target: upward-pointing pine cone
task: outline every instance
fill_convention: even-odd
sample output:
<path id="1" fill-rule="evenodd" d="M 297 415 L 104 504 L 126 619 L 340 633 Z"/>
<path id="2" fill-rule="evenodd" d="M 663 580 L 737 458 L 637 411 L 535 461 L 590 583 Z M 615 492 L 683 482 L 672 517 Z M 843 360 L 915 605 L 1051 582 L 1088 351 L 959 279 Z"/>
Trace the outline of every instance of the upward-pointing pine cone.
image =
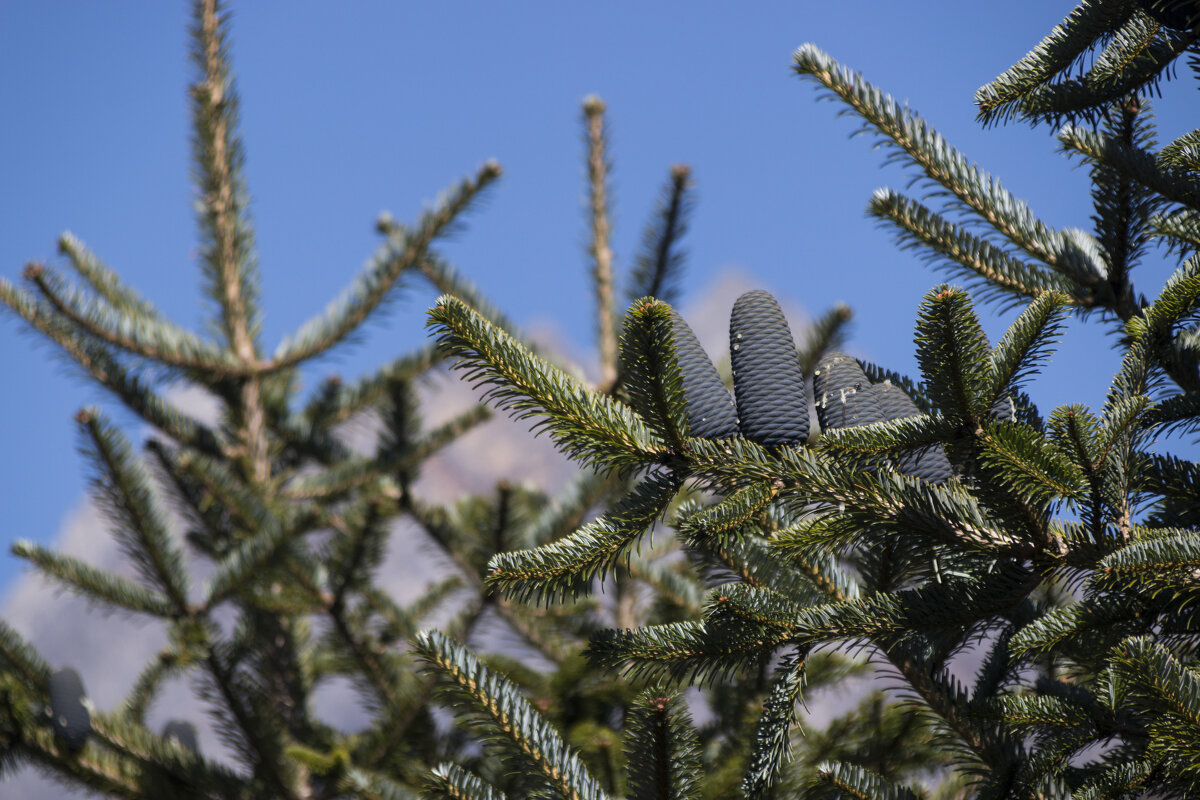
<path id="1" fill-rule="evenodd" d="M 48 686 L 52 727 L 56 737 L 60 739 L 70 751 L 77 751 L 83 748 L 91 731 L 90 716 L 85 700 L 85 693 L 80 676 L 74 669 L 67 667 L 54 672 L 50 677 Z"/>
<path id="2" fill-rule="evenodd" d="M 671 309 L 675 355 L 682 375 L 685 402 L 687 410 L 689 431 L 692 436 L 707 438 L 728 438 L 738 434 L 738 421 L 734 404 L 713 363 L 698 341 L 692 329 L 677 312 Z"/>
<path id="3" fill-rule="evenodd" d="M 869 424 L 885 418 L 876 397 L 870 390 L 872 385 L 855 359 L 841 352 L 831 351 L 821 361 L 814 373 L 814 385 L 815 405 L 822 430 Z"/>
<path id="4" fill-rule="evenodd" d="M 768 292 L 756 290 L 744 294 L 735 302 L 730 321 L 731 362 L 740 430 L 745 437 L 767 446 L 799 443 L 807 439 L 809 427 L 807 401 L 800 361 L 790 329 L 778 304 Z"/>
<path id="5" fill-rule="evenodd" d="M 952 474 L 952 468 L 941 447 L 935 446 L 916 451 L 906 452 L 895 465 L 899 472 L 917 477 L 935 483 L 947 480 Z M 876 395 L 885 422 L 918 415 L 919 411 L 913 402 L 903 390 L 888 381 L 871 386 L 872 393 Z"/>
<path id="6" fill-rule="evenodd" d="M 994 419 L 1001 421 L 1017 422 L 1015 405 L 1011 397 L 1006 395 L 999 398 L 991 407 L 991 413 Z"/>

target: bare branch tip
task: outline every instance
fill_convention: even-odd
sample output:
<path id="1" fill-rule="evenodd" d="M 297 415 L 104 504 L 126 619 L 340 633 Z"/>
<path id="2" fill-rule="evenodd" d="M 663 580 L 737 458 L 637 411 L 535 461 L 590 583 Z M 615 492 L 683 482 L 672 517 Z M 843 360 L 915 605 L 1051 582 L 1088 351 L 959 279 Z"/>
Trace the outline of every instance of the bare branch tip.
<path id="1" fill-rule="evenodd" d="M 489 180 L 497 178 L 501 176 L 503 172 L 501 165 L 496 159 L 489 159 L 482 167 L 480 173 L 480 179 Z"/>
<path id="2" fill-rule="evenodd" d="M 606 108 L 605 102 L 598 96 L 593 94 L 586 97 L 583 102 L 583 109 L 586 115 L 590 117 L 596 116 L 602 114 Z"/>

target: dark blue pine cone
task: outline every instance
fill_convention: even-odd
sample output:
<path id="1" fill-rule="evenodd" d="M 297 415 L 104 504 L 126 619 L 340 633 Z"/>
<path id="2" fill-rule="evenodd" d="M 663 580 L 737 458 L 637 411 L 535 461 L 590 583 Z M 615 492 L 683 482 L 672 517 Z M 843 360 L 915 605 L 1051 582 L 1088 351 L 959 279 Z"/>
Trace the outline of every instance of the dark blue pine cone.
<path id="1" fill-rule="evenodd" d="M 1017 422 L 1016 408 L 1012 398 L 1006 395 L 998 399 L 992 406 L 990 410 L 994 419 L 1001 421 Z"/>
<path id="2" fill-rule="evenodd" d="M 872 385 L 856 360 L 842 352 L 832 351 L 824 356 L 814 373 L 813 381 L 815 405 L 821 429 L 833 429 L 867 424 L 885 419 L 876 397 L 870 390 Z"/>
<path id="3" fill-rule="evenodd" d="M 67 667 L 54 672 L 49 679 L 49 693 L 51 722 L 55 736 L 61 740 L 70 751 L 79 751 L 84 745 L 91 731 L 90 716 L 85 700 L 85 693 L 80 676 L 74 669 Z"/>
<path id="4" fill-rule="evenodd" d="M 681 372 L 690 435 L 704 438 L 728 438 L 738 434 L 738 421 L 734 404 L 713 363 L 686 322 L 675 310 L 671 309 L 675 355 Z"/>
<path id="5" fill-rule="evenodd" d="M 941 447 L 929 447 L 916 451 L 909 451 L 902 455 L 895 465 L 899 472 L 936 483 L 947 480 L 952 474 L 952 467 Z M 919 415 L 919 411 L 913 402 L 903 390 L 888 381 L 871 386 L 871 391 L 877 397 L 884 422 Z"/>
<path id="6" fill-rule="evenodd" d="M 790 329 L 778 304 L 767 291 L 755 290 L 744 294 L 735 302 L 730 321 L 731 362 L 740 430 L 745 437 L 766 446 L 801 443 L 807 439 L 809 427 L 807 397 L 798 353 Z"/>
<path id="7" fill-rule="evenodd" d="M 856 360 L 841 352 L 831 351 L 820 362 L 813 379 L 815 403 L 822 430 L 856 426 L 882 421 L 888 421 L 919 415 L 919 410 L 903 390 L 887 381 L 879 384 L 872 384 Z M 903 454 L 894 465 L 899 472 L 933 482 L 942 482 L 952 475 L 951 465 L 940 447 L 932 447 Z"/>
<path id="8" fill-rule="evenodd" d="M 163 738 L 174 739 L 181 746 L 194 754 L 198 753 L 198 747 L 196 730 L 192 723 L 176 719 L 171 719 L 166 724 L 162 732 Z"/>

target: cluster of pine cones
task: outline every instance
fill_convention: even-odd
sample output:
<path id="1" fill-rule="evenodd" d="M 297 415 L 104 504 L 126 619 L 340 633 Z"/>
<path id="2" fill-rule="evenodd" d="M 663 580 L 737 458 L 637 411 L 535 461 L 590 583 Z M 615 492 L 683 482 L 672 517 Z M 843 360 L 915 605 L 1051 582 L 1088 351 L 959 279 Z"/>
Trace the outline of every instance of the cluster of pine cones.
<path id="1" fill-rule="evenodd" d="M 739 435 L 768 447 L 807 443 L 810 431 L 810 397 L 795 341 L 777 300 L 766 291 L 758 290 L 742 294 L 733 305 L 730 322 L 730 343 L 734 393 L 731 397 L 711 360 L 684 319 L 674 313 L 674 341 L 676 357 L 682 374 L 691 435 L 706 438 L 724 438 Z M 812 402 L 822 431 L 917 416 L 920 412 L 909 396 L 889 381 L 872 384 L 858 362 L 842 352 L 828 352 L 812 375 Z M 941 448 L 929 448 L 905 454 L 892 465 L 900 472 L 934 482 L 944 481 L 953 474 L 950 464 Z"/>

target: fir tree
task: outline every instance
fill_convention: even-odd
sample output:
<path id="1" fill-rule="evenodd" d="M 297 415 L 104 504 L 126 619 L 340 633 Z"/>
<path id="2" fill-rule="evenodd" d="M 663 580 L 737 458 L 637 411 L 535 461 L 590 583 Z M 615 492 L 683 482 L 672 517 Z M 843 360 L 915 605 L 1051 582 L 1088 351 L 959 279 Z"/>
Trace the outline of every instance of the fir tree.
<path id="1" fill-rule="evenodd" d="M 626 315 L 615 391 L 596 391 L 547 363 L 459 299 L 446 295 L 429 313 L 441 345 L 499 407 L 536 420 L 565 452 L 597 471 L 631 480 L 627 497 L 594 521 L 551 543 L 493 557 L 488 581 L 502 596 L 547 604 L 593 595 L 603 578 L 628 579 L 649 531 L 665 516 L 690 559 L 715 580 L 700 614 L 669 623 L 597 630 L 587 649 L 592 662 L 655 686 L 627 711 L 629 787 L 634 796 L 696 797 L 733 762 L 745 797 L 1196 797 L 1200 790 L 1200 673 L 1197 669 L 1197 481 L 1200 464 L 1160 450 L 1170 433 L 1194 434 L 1198 423 L 1197 314 L 1200 304 L 1196 131 L 1158 148 L 1147 98 L 1182 55 L 1197 63 L 1194 3 L 1083 2 L 1025 58 L 976 94 L 982 123 L 1022 121 L 1057 125 L 1063 149 L 1090 165 L 1094 230 L 1060 229 L 1043 220 L 938 135 L 922 118 L 810 44 L 795 52 L 796 73 L 821 84 L 933 189 L 925 199 L 880 189 L 869 208 L 900 240 L 969 282 L 978 299 L 1024 309 L 997 343 L 988 342 L 967 290 L 944 284 L 928 293 L 915 326 L 920 383 L 829 351 L 838 316 L 827 316 L 813 345 L 798 350 L 769 297 L 751 292 L 732 305 L 733 397 L 680 318 L 662 298 L 639 298 Z M 438 633 L 424 633 L 415 642 L 461 713 L 471 716 L 497 760 L 529 777 L 523 795 L 592 798 L 609 794 L 511 682 Z M 1069 405 L 1043 415 L 1023 392 L 1072 312 L 1114 329 L 1124 359 L 1101 410 Z M 797 709 L 820 658 L 831 651 L 870 653 L 891 677 L 890 702 L 872 695 L 855 714 L 797 743 Z M 736 749 L 745 726 L 730 725 L 704 743 L 677 693 L 701 686 L 713 701 L 733 696 L 755 732 Z M 482 779 L 449 763 L 434 770 L 428 788 L 439 797 L 502 797 Z M 1135 286 L 1132 275 L 1157 241 L 1178 266 L 1152 300 Z M 984 657 L 967 684 L 951 670 L 973 649 Z M 731 717 L 717 704 L 718 729 Z"/>
<path id="2" fill-rule="evenodd" d="M 432 616 L 451 620 L 445 631 L 460 641 L 497 622 L 520 642 L 483 656 L 559 727 L 602 792 L 651 791 L 670 762 L 626 776 L 625 766 L 666 729 L 693 753 L 743 725 L 744 705 L 760 688 L 728 693 L 726 714 L 700 739 L 677 721 L 678 701 L 612 675 L 581 656 L 589 635 L 599 628 L 662 623 L 698 615 L 702 584 L 694 570 L 663 547 L 643 553 L 615 582 L 612 604 L 584 602 L 547 609 L 486 590 L 487 565 L 495 555 L 555 541 L 629 490 L 629 477 L 585 468 L 554 498 L 522 483 L 520 475 L 445 508 L 422 498 L 413 488 L 425 460 L 488 416 L 481 406 L 431 431 L 421 426 L 417 385 L 444 357 L 428 345 L 351 384 L 331 375 L 304 398 L 298 387 L 299 370 L 347 341 L 390 302 L 400 279 L 413 275 L 469 304 L 524 353 L 536 349 L 433 248 L 500 172 L 492 163 L 453 189 L 411 226 L 383 216 L 376 224 L 383 240 L 364 271 L 337 300 L 268 355 L 260 342 L 257 267 L 237 127 L 237 98 L 228 60 L 228 13 L 212 0 L 196 3 L 192 34 L 196 81 L 191 91 L 205 289 L 213 302 L 212 337 L 193 333 L 171 322 L 71 234 L 59 243 L 73 279 L 39 263 L 26 269 L 26 288 L 0 282 L 4 303 L 154 430 L 142 455 L 100 409 L 78 414 L 80 434 L 95 471 L 95 490 L 135 576 L 123 577 L 25 541 L 13 548 L 52 580 L 102 607 L 154 620 L 168 631 L 168 643 L 136 679 L 118 709 L 97 709 L 87 696 L 88 665 L 51 664 L 0 622 L 0 768 L 30 762 L 65 785 L 115 797 L 303 798 L 415 796 L 426 780 L 472 783 L 459 766 L 426 778 L 437 763 L 457 761 L 504 790 L 520 793 L 530 780 L 476 751 L 471 740 L 438 724 L 431 701 L 432 680 L 419 674 L 408 640 Z M 637 376 L 619 373 L 617 295 L 677 297 L 693 189 L 687 166 L 673 166 L 628 281 L 617 281 L 612 253 L 604 104 L 592 97 L 584 103 L 590 265 L 596 289 L 597 337 L 603 396 L 643 389 Z M 386 549 L 419 547 L 414 537 L 432 540 L 456 569 L 407 606 L 397 605 L 376 580 Z M 234 762 L 199 747 L 195 720 L 175 718 L 151 730 L 146 719 L 166 682 L 189 677 Z M 351 681 L 370 717 L 366 728 L 347 736 L 313 714 L 313 694 L 336 678 Z M 212 426 L 170 403 L 167 388 L 180 382 L 205 388 L 219 403 L 221 420 Z M 380 429 L 373 452 L 358 454 L 343 441 L 344 426 L 366 417 Z M 623 738 L 621 721 L 630 705 L 641 724 Z M 705 784 L 706 796 L 720 796 L 735 774 Z M 394 540 L 399 519 L 413 523 L 402 541 Z"/>
<path id="3" fill-rule="evenodd" d="M 529 672 L 528 685 L 548 696 L 574 692 L 577 707 L 557 720 L 586 728 L 606 719 L 620 691 L 588 679 L 572 637 L 581 642 L 591 623 L 577 608 L 550 615 L 484 591 L 486 564 L 495 553 L 554 538 L 613 490 L 608 480 L 585 474 L 556 499 L 513 480 L 444 508 L 423 498 L 413 488 L 423 462 L 489 416 L 478 406 L 434 429 L 421 424 L 417 385 L 443 358 L 428 344 L 351 383 L 331 375 L 304 397 L 298 383 L 299 370 L 346 343 L 394 299 L 400 279 L 419 275 L 435 289 L 467 299 L 493 323 L 520 336 L 434 248 L 501 173 L 493 162 L 451 188 L 411 225 L 380 218 L 381 243 L 361 273 L 330 306 L 270 352 L 261 338 L 257 264 L 237 121 L 238 100 L 228 59 L 228 13 L 215 0 L 197 0 L 191 33 L 195 80 L 191 92 L 201 265 L 212 312 L 211 335 L 197 334 L 170 321 L 70 233 L 58 242 L 70 275 L 39 263 L 26 268 L 24 288 L 0 279 L 0 301 L 58 348 L 86 375 L 154 430 L 141 454 L 104 411 L 88 408 L 78 414 L 80 437 L 95 473 L 94 487 L 133 575 L 114 574 L 27 541 L 13 550 L 58 584 L 105 608 L 153 621 L 167 630 L 167 644 L 143 670 L 119 708 L 98 710 L 87 697 L 88 664 L 51 664 L 0 621 L 0 776 L 27 762 L 70 786 L 117 798 L 415 797 L 429 769 L 443 759 L 468 760 L 473 744 L 437 723 L 429 700 L 433 682 L 421 676 L 406 641 L 432 617 L 448 620 L 447 632 L 467 641 L 483 620 L 497 619 L 558 670 L 549 678 Z M 378 571 L 387 548 L 414 549 L 428 538 L 457 569 L 402 606 L 380 587 Z M 165 682 L 187 677 L 234 761 L 198 747 L 195 720 L 173 719 L 162 729 L 147 727 L 147 715 Z M 338 679 L 351 681 L 370 717 L 366 728 L 347 736 L 313 712 L 314 692 Z M 167 389 L 178 382 L 205 388 L 219 403 L 220 421 L 210 425 L 171 403 Z M 365 418 L 380 430 L 372 452 L 356 453 L 344 440 L 345 425 Z M 675 180 L 673 226 L 680 226 L 686 171 Z M 389 542 L 400 520 L 412 522 L 404 540 Z"/>

